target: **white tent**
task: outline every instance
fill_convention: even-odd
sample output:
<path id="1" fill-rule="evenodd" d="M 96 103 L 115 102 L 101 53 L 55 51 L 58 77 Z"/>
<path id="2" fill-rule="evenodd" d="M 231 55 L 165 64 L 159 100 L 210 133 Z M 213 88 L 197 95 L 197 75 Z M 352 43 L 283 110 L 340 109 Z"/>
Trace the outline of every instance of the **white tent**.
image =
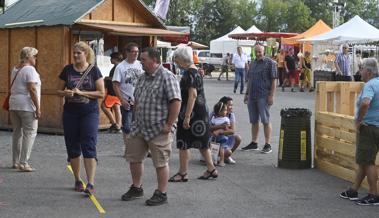
<path id="1" fill-rule="evenodd" d="M 249 47 L 254 46 L 255 41 L 247 40 L 237 40 L 229 38 L 228 35 L 238 33 L 245 33 L 245 30 L 238 26 L 238 27 L 234 29 L 234 30 L 219 38 L 215 39 L 210 42 L 210 53 L 220 53 L 224 55 L 227 53 L 234 53 L 237 51 L 237 47 L 239 46 L 244 47 Z M 245 51 L 246 53 L 250 53 L 250 47 L 249 50 L 248 48 L 249 51 Z"/>
<path id="2" fill-rule="evenodd" d="M 258 29 L 254 24 L 253 26 L 252 26 L 248 29 L 244 32 L 246 33 L 262 33 L 262 31 Z"/>
<path id="3" fill-rule="evenodd" d="M 379 41 L 379 30 L 373 26 L 366 22 L 357 15 L 351 19 L 347 22 L 337 27 L 326 33 L 318 35 L 313 37 L 300 40 L 298 41 L 311 41 L 314 43 L 332 43 L 336 44 L 349 43 L 364 43 L 376 41 Z"/>

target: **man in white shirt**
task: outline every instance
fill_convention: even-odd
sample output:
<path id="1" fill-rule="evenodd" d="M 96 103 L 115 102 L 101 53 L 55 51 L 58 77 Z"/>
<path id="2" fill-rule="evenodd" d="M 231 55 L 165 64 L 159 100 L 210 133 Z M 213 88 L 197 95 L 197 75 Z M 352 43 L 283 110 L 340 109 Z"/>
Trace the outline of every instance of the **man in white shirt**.
<path id="1" fill-rule="evenodd" d="M 241 47 L 237 47 L 237 53 L 233 55 L 232 64 L 234 65 L 235 69 L 235 75 L 234 92 L 235 94 L 238 87 L 239 82 L 241 82 L 240 90 L 240 94 L 243 94 L 244 86 L 244 77 L 246 71 L 247 73 L 248 69 L 248 64 L 247 59 L 248 61 L 246 54 L 243 53 Z"/>
<path id="2" fill-rule="evenodd" d="M 113 86 L 115 93 L 120 100 L 122 105 L 121 107 L 122 117 L 122 129 L 123 133 L 124 143 L 126 143 L 127 137 L 131 130 L 133 105 L 134 105 L 134 90 L 139 77 L 143 72 L 141 63 L 137 59 L 139 51 L 138 45 L 134 43 L 130 43 L 125 47 L 123 56 L 127 58 L 120 63 L 116 67 L 112 80 Z"/>

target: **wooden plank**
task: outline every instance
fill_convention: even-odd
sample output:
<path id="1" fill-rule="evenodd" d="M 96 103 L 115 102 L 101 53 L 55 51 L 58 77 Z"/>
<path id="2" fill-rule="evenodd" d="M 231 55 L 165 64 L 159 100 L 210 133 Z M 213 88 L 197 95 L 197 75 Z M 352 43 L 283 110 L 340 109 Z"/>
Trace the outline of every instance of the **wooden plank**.
<path id="1" fill-rule="evenodd" d="M 347 82 L 343 82 L 339 84 L 339 90 L 340 98 L 338 102 L 337 100 L 337 104 L 339 105 L 339 113 L 349 115 L 350 113 L 350 92 L 350 84 Z M 352 106 L 354 103 L 355 102 L 352 102 Z"/>
<path id="2" fill-rule="evenodd" d="M 316 111 L 327 111 L 326 102 L 326 92 L 325 87 L 326 83 L 324 82 L 317 82 L 317 89 L 316 106 Z"/>
<path id="3" fill-rule="evenodd" d="M 325 81 L 325 92 L 336 92 L 338 89 L 338 83 L 340 82 L 329 82 Z"/>
<path id="4" fill-rule="evenodd" d="M 336 165 L 349 169 L 353 170 L 357 170 L 358 166 L 355 161 L 355 157 L 351 157 L 338 153 L 335 152 L 333 153 L 329 151 L 318 150 L 316 151 L 318 154 L 318 159 L 323 160 L 325 160 Z"/>
<path id="5" fill-rule="evenodd" d="M 323 125 L 334 127 L 337 127 L 349 132 L 354 132 L 356 127 L 355 126 L 355 122 L 353 117 L 348 115 L 343 115 L 335 113 L 325 112 L 318 112 L 317 115 L 316 122 L 318 122 L 322 124 Z"/>
<path id="6" fill-rule="evenodd" d="M 35 41 L 36 37 L 34 28 L 16 28 L 11 30 L 10 49 L 10 66 L 12 67 L 18 64 L 19 60 L 19 55 L 22 48 L 27 46 L 30 47 L 35 47 Z"/>
<path id="7" fill-rule="evenodd" d="M 353 183 L 355 179 L 355 171 L 347 169 L 337 165 L 335 165 L 327 161 L 323 160 L 315 160 L 315 166 L 320 170 L 329 174 Z M 363 187 L 368 188 L 367 178 L 366 180 L 365 178 L 362 184 Z M 377 183 L 378 187 L 379 185 L 379 180 Z"/>
<path id="8" fill-rule="evenodd" d="M 356 142 L 356 133 L 349 132 L 345 131 L 342 129 L 334 128 L 329 126 L 323 125 L 320 122 L 316 129 L 315 127 L 315 132 L 319 135 L 325 135 L 332 138 L 339 139 L 343 139 L 343 140 L 351 142 L 353 144 L 357 143 Z"/>
<path id="9" fill-rule="evenodd" d="M 115 21 L 132 22 L 134 22 L 133 14 L 134 8 L 131 6 L 133 5 L 128 2 L 130 1 L 120 0 L 115 0 L 114 3 L 114 13 Z"/>
<path id="10" fill-rule="evenodd" d="M 98 6 L 95 10 L 91 12 L 91 17 L 93 20 L 97 20 L 112 21 L 113 17 L 113 4 L 112 0 L 105 0 L 102 4 Z"/>
<path id="11" fill-rule="evenodd" d="M 350 104 L 352 104 L 348 106 L 350 110 L 349 111 L 348 115 L 353 116 L 355 115 L 355 105 L 354 107 L 356 100 L 356 96 L 357 96 L 356 92 L 350 92 L 350 97 L 349 95 Z"/>
<path id="12" fill-rule="evenodd" d="M 356 156 L 355 155 L 355 144 L 353 144 L 346 142 L 323 136 L 317 134 L 315 137 L 317 137 L 317 141 L 318 143 L 319 144 L 315 145 L 316 149 L 322 149 L 324 148 L 331 151 L 338 152 L 345 155 L 352 157 Z"/>
<path id="13" fill-rule="evenodd" d="M 0 30 L 0 58 L 0 87 L 3 87 L 6 93 L 9 87 L 10 81 L 9 77 L 10 73 L 10 70 L 8 64 L 9 59 L 8 58 L 8 53 L 9 47 L 8 43 L 9 39 L 9 31 L 5 29 L 1 29 L 3 30 Z M 0 99 L 0 102 L 3 102 L 3 99 Z"/>

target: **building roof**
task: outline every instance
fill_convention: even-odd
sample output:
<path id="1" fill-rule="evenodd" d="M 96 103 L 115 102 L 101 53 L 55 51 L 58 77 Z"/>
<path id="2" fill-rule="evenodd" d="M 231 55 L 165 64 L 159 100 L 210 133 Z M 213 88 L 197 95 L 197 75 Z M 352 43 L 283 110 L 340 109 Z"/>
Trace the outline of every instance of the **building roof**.
<path id="1" fill-rule="evenodd" d="M 72 25 L 91 12 L 97 7 L 107 0 L 20 0 L 3 13 L 5 14 L 0 15 L 0 28 L 10 28 L 23 27 L 42 26 L 67 25 Z M 147 14 L 155 24 L 155 25 L 165 29 L 165 26 L 141 0 L 132 0 L 138 7 L 142 7 L 146 10 Z"/>

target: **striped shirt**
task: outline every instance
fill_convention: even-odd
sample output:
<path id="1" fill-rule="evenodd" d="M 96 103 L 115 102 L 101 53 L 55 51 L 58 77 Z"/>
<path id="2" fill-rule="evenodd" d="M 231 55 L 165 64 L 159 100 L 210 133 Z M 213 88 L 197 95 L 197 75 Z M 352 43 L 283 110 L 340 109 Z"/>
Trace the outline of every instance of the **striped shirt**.
<path id="1" fill-rule="evenodd" d="M 271 91 L 272 81 L 278 77 L 277 72 L 277 66 L 276 62 L 267 57 L 263 57 L 263 59 L 257 59 L 252 63 L 248 73 L 248 83 L 249 91 L 248 95 L 251 100 L 255 100 L 269 96 Z"/>
<path id="2" fill-rule="evenodd" d="M 350 58 L 348 54 L 346 56 L 343 52 L 339 52 L 341 53 L 338 53 L 336 58 L 336 62 L 340 69 L 342 73 L 342 75 L 347 76 L 351 76 L 350 71 L 350 62 L 351 64 Z"/>
<path id="3" fill-rule="evenodd" d="M 131 134 L 134 135 L 140 133 L 144 136 L 145 140 L 150 140 L 160 134 L 168 118 L 169 106 L 170 102 L 175 99 L 181 101 L 181 97 L 179 84 L 174 74 L 166 69 L 161 64 L 152 75 L 145 73 L 139 78 L 134 92 L 135 102 L 134 120 L 132 125 Z"/>

